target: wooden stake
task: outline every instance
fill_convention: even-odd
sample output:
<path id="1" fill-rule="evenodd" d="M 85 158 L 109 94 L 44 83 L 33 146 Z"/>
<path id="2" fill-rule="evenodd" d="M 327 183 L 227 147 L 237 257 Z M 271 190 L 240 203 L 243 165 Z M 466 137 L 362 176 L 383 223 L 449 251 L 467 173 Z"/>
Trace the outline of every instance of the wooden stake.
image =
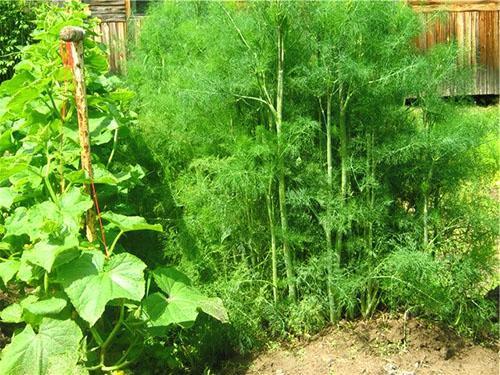
<path id="1" fill-rule="evenodd" d="M 60 39 L 65 42 L 69 65 L 72 71 L 75 90 L 75 100 L 77 111 L 79 134 L 79 138 L 81 149 L 81 165 L 87 177 L 92 179 L 92 173 L 90 143 L 88 119 L 84 70 L 83 49 L 83 42 L 85 35 L 85 30 L 79 27 L 67 26 L 60 31 Z M 89 242 L 93 242 L 97 238 L 95 225 L 96 217 L 95 210 L 92 208 L 86 212 L 86 235 Z M 91 188 L 89 184 L 85 184 L 85 189 L 88 194 L 92 196 Z"/>

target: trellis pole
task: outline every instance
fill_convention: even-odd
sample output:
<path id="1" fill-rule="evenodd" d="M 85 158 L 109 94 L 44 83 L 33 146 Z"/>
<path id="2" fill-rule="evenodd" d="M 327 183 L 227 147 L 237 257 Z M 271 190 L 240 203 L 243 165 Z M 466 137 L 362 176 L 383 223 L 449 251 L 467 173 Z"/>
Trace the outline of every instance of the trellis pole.
<path id="1" fill-rule="evenodd" d="M 67 55 L 67 63 L 73 74 L 73 78 L 75 94 L 75 100 L 77 111 L 79 134 L 79 140 L 81 148 L 81 166 L 85 173 L 86 177 L 92 180 L 92 171 L 89 130 L 88 119 L 84 70 L 83 49 L 83 42 L 85 35 L 85 30 L 79 27 L 67 26 L 60 31 L 60 39 L 65 45 L 64 49 Z M 96 219 L 96 214 L 93 207 L 87 211 L 85 223 L 86 235 L 89 242 L 93 242 L 97 238 L 95 225 Z M 86 192 L 92 197 L 91 185 L 86 182 L 85 187 Z"/>

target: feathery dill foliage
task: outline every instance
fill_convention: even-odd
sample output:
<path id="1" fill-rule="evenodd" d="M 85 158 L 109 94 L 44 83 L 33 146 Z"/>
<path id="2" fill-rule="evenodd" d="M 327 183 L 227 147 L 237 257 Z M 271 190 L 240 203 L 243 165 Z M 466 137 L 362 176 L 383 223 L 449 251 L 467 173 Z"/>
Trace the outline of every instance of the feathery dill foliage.
<path id="1" fill-rule="evenodd" d="M 486 144 L 494 130 L 495 113 L 440 98 L 441 87 L 452 84 L 458 75 L 454 46 L 438 46 L 425 54 L 415 49 L 413 40 L 424 29 L 421 21 L 407 6 L 393 2 L 166 2 L 155 5 L 144 23 L 129 66 L 129 78 L 138 93 L 138 125 L 135 131 L 147 146 L 165 178 L 157 187 L 158 202 L 167 184 L 171 204 L 176 207 L 164 256 L 177 261 L 195 277 L 221 296 L 230 312 L 234 331 L 213 334 L 212 348 L 249 350 L 268 334 L 279 337 L 285 334 L 306 335 L 341 317 L 370 316 L 377 308 L 406 309 L 449 324 L 466 333 L 477 334 L 485 330 L 492 310 L 481 297 L 491 279 L 497 223 L 490 189 L 496 165 Z M 415 97 L 413 106 L 405 106 L 405 98 Z"/>

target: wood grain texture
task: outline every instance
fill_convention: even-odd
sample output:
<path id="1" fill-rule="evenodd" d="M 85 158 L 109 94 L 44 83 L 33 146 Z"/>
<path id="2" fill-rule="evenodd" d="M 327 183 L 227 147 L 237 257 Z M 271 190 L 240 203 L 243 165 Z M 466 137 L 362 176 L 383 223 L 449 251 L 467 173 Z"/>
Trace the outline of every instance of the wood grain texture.
<path id="1" fill-rule="evenodd" d="M 92 171 L 90 143 L 90 135 L 88 119 L 86 90 L 85 81 L 85 74 L 83 52 L 83 41 L 84 33 L 83 29 L 69 26 L 64 28 L 61 34 L 61 40 L 65 42 L 66 49 L 65 53 L 69 56 L 68 63 L 72 73 L 74 85 L 74 97 L 77 111 L 78 129 L 80 147 L 81 163 L 81 167 L 87 176 L 92 180 L 93 173 Z M 97 238 L 95 225 L 96 221 L 96 214 L 92 206 L 86 213 L 85 226 L 87 240 L 92 243 Z M 85 190 L 88 195 L 92 197 L 91 189 L 89 184 L 85 183 Z"/>
<path id="2" fill-rule="evenodd" d="M 454 12 L 469 11 L 500 11 L 500 4 L 498 0 L 407 0 L 407 3 L 413 7 L 416 11 L 423 12 L 448 11 Z"/>
<path id="3" fill-rule="evenodd" d="M 470 67 L 474 76 L 474 86 L 468 94 L 477 95 L 500 95 L 500 73 L 499 69 L 500 63 L 499 59 L 500 49 L 500 11 L 486 11 L 468 10 L 466 11 L 450 11 L 443 14 L 424 12 L 421 16 L 426 27 L 426 32 L 416 40 L 417 46 L 423 50 L 427 50 L 440 43 L 456 42 L 460 50 L 458 60 L 459 66 Z"/>
<path id="4" fill-rule="evenodd" d="M 127 18 L 127 5 L 125 0 L 90 0 L 89 4 L 90 10 L 93 16 L 100 18 L 104 22 L 125 22 Z"/>
<path id="5" fill-rule="evenodd" d="M 96 31 L 98 35 L 97 39 L 104 44 L 107 48 L 109 67 L 110 71 L 116 73 L 125 73 L 126 69 L 126 54 L 127 32 L 127 22 L 123 21 L 108 21 L 104 22 L 101 22 Z"/>

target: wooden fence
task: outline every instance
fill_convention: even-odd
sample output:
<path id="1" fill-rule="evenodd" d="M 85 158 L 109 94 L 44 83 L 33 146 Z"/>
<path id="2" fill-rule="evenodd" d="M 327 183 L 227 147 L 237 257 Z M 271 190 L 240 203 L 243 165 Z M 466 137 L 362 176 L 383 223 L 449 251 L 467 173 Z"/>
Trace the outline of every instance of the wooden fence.
<path id="1" fill-rule="evenodd" d="M 108 50 L 108 58 L 110 69 L 110 71 L 117 73 L 126 73 L 126 60 L 127 22 L 115 21 L 110 21 L 108 22 L 102 22 L 99 27 L 98 34 L 100 34 L 99 40 L 107 46 Z"/>
<path id="2" fill-rule="evenodd" d="M 455 41 L 460 48 L 459 64 L 472 67 L 475 79 L 475 83 L 470 94 L 475 95 L 500 95 L 500 73 L 499 69 L 500 63 L 500 3 L 496 1 L 470 0 L 453 1 L 437 0 L 429 1 L 409 0 L 410 5 L 418 12 L 422 13 L 424 20 L 428 26 L 427 32 L 418 38 L 417 45 L 422 49 L 428 49 L 437 44 Z M 442 14 L 435 12 L 442 10 Z"/>
<path id="3" fill-rule="evenodd" d="M 419 12 L 428 26 L 428 31 L 418 39 L 417 44 L 421 49 L 427 49 L 438 43 L 455 41 L 461 49 L 462 53 L 459 59 L 459 64 L 472 67 L 475 79 L 475 84 L 469 95 L 500 95 L 500 86 L 499 58 L 500 52 L 500 4 L 498 0 L 405 0 L 415 11 Z M 140 29 L 142 17 L 130 17 L 130 0 L 88 0 L 93 15 L 101 19 L 100 31 L 101 39 L 109 48 L 109 55 L 110 69 L 115 72 L 124 72 L 126 68 L 126 52 L 127 26 L 132 23 L 134 30 Z"/>
<path id="4" fill-rule="evenodd" d="M 130 0 L 90 0 L 88 2 L 92 15 L 100 19 L 101 22 L 96 31 L 100 36 L 98 39 L 108 47 L 108 58 L 111 72 L 124 73 L 126 69 L 126 55 L 127 29 L 130 13 Z"/>

